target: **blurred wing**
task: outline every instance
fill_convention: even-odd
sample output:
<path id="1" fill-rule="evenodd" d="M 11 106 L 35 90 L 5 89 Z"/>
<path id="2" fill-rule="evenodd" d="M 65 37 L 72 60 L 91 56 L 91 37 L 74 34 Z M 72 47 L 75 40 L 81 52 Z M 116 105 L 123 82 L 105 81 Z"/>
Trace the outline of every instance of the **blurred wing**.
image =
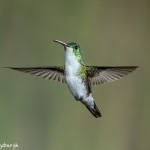
<path id="1" fill-rule="evenodd" d="M 26 73 L 39 77 L 41 77 L 48 80 L 53 80 L 58 81 L 64 83 L 65 83 L 64 72 L 64 68 L 63 66 L 59 67 L 60 66 L 56 66 L 52 67 L 25 67 L 21 68 L 9 67 L 5 67 L 7 68 L 15 70 Z"/>
<path id="2" fill-rule="evenodd" d="M 106 82 L 111 82 L 119 79 L 127 75 L 133 71 L 138 67 L 136 66 L 126 66 L 120 67 L 122 66 L 118 67 L 105 67 L 91 66 L 87 66 L 87 73 L 89 80 L 91 84 L 91 85 L 95 86 L 94 85 L 102 84 Z"/>

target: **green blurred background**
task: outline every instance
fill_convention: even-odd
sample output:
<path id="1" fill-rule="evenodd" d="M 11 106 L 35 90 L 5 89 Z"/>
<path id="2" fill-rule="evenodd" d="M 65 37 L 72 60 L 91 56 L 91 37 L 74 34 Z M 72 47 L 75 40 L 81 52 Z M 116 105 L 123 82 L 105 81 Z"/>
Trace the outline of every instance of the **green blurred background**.
<path id="1" fill-rule="evenodd" d="M 64 62 L 64 51 L 62 46 L 53 42 L 54 38 L 65 42 L 69 42 L 73 41 L 79 43 L 82 49 L 83 57 L 83 61 L 88 65 L 138 65 L 141 67 L 125 78 L 114 83 L 109 83 L 102 86 L 93 87 L 93 96 L 102 113 L 103 117 L 99 119 L 95 119 L 84 106 L 74 100 L 66 85 L 41 79 L 25 74 L 2 68 L 0 70 L 0 144 L 7 143 L 11 144 L 18 143 L 20 150 L 78 150 L 150 150 L 150 71 L 149 67 L 150 63 L 150 1 L 146 0 L 91 0 L 46 0 L 42 1 L 24 0 L 0 0 L 0 66 L 33 66 L 62 65 Z"/>

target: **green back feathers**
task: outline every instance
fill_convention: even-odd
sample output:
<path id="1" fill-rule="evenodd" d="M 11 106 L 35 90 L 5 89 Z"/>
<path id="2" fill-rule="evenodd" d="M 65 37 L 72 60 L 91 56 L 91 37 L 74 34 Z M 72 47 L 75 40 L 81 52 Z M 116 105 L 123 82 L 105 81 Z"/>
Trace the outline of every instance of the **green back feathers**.
<path id="1" fill-rule="evenodd" d="M 81 65 L 79 70 L 78 71 L 78 77 L 79 75 L 82 79 L 83 78 L 87 75 L 86 70 L 87 72 L 86 67 L 85 65 Z"/>

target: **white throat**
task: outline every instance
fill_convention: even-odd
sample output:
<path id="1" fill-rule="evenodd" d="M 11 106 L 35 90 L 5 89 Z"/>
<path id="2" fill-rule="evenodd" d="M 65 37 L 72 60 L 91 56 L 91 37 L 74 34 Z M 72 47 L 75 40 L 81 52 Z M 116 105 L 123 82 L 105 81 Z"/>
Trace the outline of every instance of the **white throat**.
<path id="1" fill-rule="evenodd" d="M 80 66 L 80 64 L 77 59 L 74 53 L 72 48 L 70 47 L 66 47 L 65 54 L 65 67 L 66 75 L 73 75 L 77 74 L 77 72 Z"/>

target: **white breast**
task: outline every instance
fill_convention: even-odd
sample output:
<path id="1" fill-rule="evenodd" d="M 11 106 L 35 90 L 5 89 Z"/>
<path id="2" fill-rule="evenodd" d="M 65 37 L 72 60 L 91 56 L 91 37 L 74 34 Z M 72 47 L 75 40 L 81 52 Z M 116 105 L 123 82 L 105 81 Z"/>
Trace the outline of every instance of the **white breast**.
<path id="1" fill-rule="evenodd" d="M 77 76 L 79 68 L 80 68 L 80 64 L 77 59 L 71 48 L 67 48 L 65 52 L 66 54 L 65 66 L 66 80 L 68 86 L 71 92 L 75 98 L 80 99 L 82 96 L 82 98 L 86 97 L 87 93 L 87 90 L 85 85 L 82 81 L 82 79 Z"/>
<path id="2" fill-rule="evenodd" d="M 87 95 L 87 91 L 86 87 L 80 78 L 76 77 L 67 76 L 66 79 L 66 81 L 71 92 L 75 98 L 79 100 L 80 99 L 85 99 Z"/>
<path id="3" fill-rule="evenodd" d="M 66 56 L 65 60 L 66 58 L 65 63 L 65 70 L 67 75 L 76 75 L 78 70 L 80 66 L 80 65 L 74 53 L 72 48 L 67 47 L 65 51 L 65 56 Z"/>

